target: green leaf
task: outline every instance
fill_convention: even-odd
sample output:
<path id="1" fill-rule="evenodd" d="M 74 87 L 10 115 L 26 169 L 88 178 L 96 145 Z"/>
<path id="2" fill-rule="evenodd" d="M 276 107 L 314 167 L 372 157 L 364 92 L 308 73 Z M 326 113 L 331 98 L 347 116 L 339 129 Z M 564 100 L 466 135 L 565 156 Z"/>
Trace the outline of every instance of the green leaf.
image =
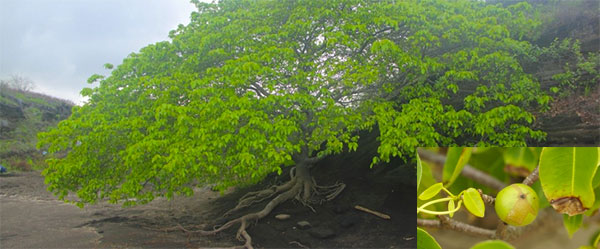
<path id="1" fill-rule="evenodd" d="M 561 147 L 559 148 L 543 148 L 540 158 L 539 175 L 544 193 L 550 203 L 557 212 L 571 215 L 575 215 L 583 213 L 588 209 L 592 207 L 595 201 L 595 194 L 592 185 L 592 181 L 598 165 L 598 148 L 569 147 Z"/>
<path id="2" fill-rule="evenodd" d="M 474 215 L 478 217 L 484 217 L 485 211 L 485 206 L 480 194 L 477 190 L 473 188 L 469 188 L 464 192 L 463 197 L 464 204 L 468 211 L 472 213 Z"/>
<path id="3" fill-rule="evenodd" d="M 438 183 L 434 177 L 433 177 L 430 165 L 426 161 L 422 161 L 422 174 L 421 183 L 417 191 L 417 197 L 421 194 L 427 189 L 431 186 Z M 446 209 L 445 203 L 440 202 L 432 205 L 428 206 L 428 209 L 432 211 L 442 211 Z M 417 208 L 418 207 L 428 202 L 417 198 Z M 419 217 L 424 218 L 432 218 L 431 215 L 423 213 L 419 213 Z"/>
<path id="4" fill-rule="evenodd" d="M 431 186 L 421 193 L 418 198 L 422 200 L 427 200 L 432 198 L 438 194 L 442 189 L 443 188 L 443 184 L 441 183 L 437 183 Z"/>
<path id="5" fill-rule="evenodd" d="M 419 188 L 422 174 L 422 164 L 419 156 L 417 152 L 417 189 Z"/>
<path id="6" fill-rule="evenodd" d="M 513 249 L 515 248 L 511 245 L 501 240 L 488 240 L 479 243 L 470 248 L 473 249 Z"/>
<path id="7" fill-rule="evenodd" d="M 592 181 L 592 187 L 594 188 L 598 188 L 596 187 L 600 186 L 600 147 L 598 147 L 598 162 L 597 164 L 598 166 L 594 175 L 594 177 Z"/>
<path id="8" fill-rule="evenodd" d="M 441 249 L 441 247 L 435 239 L 428 233 L 424 230 L 418 227 L 417 228 L 417 249 Z"/>
<path id="9" fill-rule="evenodd" d="M 600 187 L 594 189 L 595 195 L 595 202 L 592 206 L 592 207 L 588 209 L 585 213 L 585 215 L 589 216 L 593 216 L 600 207 Z"/>
<path id="10" fill-rule="evenodd" d="M 505 170 L 515 175 L 526 177 L 534 170 L 538 163 L 538 157 L 532 148 L 524 147 L 516 147 L 514 148 L 506 148 L 503 154 L 503 158 L 505 162 Z"/>
<path id="11" fill-rule="evenodd" d="M 550 205 L 543 192 L 540 181 L 536 181 L 531 187 L 535 191 L 539 198 L 539 208 L 540 210 L 550 206 Z"/>
<path id="12" fill-rule="evenodd" d="M 450 200 L 448 203 L 448 211 L 451 211 L 455 209 L 455 207 L 454 200 Z M 454 212 L 450 213 L 449 212 L 449 216 L 452 218 L 454 214 Z"/>
<path id="13" fill-rule="evenodd" d="M 563 222 L 564 226 L 569 234 L 569 238 L 572 238 L 573 234 L 581 227 L 583 219 L 583 214 L 576 215 L 574 216 L 570 216 L 566 214 L 563 214 Z"/>
<path id="14" fill-rule="evenodd" d="M 454 147 L 449 148 L 446 156 L 446 160 L 444 164 L 443 173 L 443 181 L 445 186 L 447 187 L 451 186 L 456 179 L 459 175 L 464 167 L 468 162 L 471 155 L 472 148 Z"/>

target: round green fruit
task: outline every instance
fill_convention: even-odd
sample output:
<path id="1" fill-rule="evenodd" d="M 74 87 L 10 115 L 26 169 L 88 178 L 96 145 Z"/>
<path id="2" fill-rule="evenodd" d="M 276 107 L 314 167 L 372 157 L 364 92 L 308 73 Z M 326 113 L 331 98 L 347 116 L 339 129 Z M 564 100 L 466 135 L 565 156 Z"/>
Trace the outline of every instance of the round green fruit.
<path id="1" fill-rule="evenodd" d="M 535 191 L 530 187 L 524 184 L 513 184 L 501 190 L 498 194 L 495 201 L 495 210 L 500 219 L 506 223 L 515 226 L 524 226 L 530 224 L 536 218 L 539 208 L 539 199 Z"/>

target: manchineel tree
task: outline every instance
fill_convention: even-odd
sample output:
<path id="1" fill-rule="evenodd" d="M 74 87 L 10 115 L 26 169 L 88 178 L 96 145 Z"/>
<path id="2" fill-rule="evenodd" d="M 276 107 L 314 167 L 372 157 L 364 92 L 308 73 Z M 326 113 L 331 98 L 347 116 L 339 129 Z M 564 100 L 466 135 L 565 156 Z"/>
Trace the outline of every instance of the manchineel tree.
<path id="1" fill-rule="evenodd" d="M 417 249 L 432 249 L 441 248 L 435 239 L 425 230 L 430 228 L 455 230 L 463 233 L 488 239 L 493 239 L 476 244 L 471 249 L 499 248 L 514 249 L 508 242 L 517 243 L 528 240 L 517 239 L 525 232 L 544 227 L 562 228 L 554 225 L 553 218 L 562 218 L 562 222 L 570 239 L 581 228 L 598 230 L 588 239 L 576 241 L 577 247 L 581 249 L 599 248 L 600 242 L 600 231 L 596 226 L 586 225 L 594 222 L 585 218 L 597 215 L 600 205 L 600 147 L 517 147 L 503 148 L 451 147 L 449 148 L 420 148 L 417 155 L 417 208 L 418 242 Z M 468 222 L 476 219 L 457 219 L 452 217 L 463 209 L 477 218 L 496 219 L 497 226 L 494 230 L 479 226 L 476 222 Z M 486 206 L 495 210 L 496 216 L 491 212 L 486 212 Z M 566 248 L 566 244 L 556 245 Z M 459 245 L 466 249 L 468 245 Z"/>
<path id="2" fill-rule="evenodd" d="M 527 57 L 532 45 L 523 39 L 534 35 L 535 20 L 530 6 L 525 3 L 505 7 L 467 0 L 457 1 L 432 0 L 382 1 L 341 0 L 331 1 L 250 1 L 221 1 L 211 4 L 192 1 L 197 7 L 188 25 L 181 25 L 170 33 L 171 40 L 150 45 L 130 55 L 116 68 L 106 65 L 112 71 L 110 76 L 93 75 L 88 82 L 99 82 L 99 87 L 82 89 L 81 94 L 90 100 L 82 106 L 74 108 L 72 116 L 48 132 L 39 134 L 39 147 L 47 147 L 51 155 L 48 168 L 43 173 L 50 190 L 65 200 L 70 192 L 76 192 L 78 199 L 69 199 L 79 205 L 104 199 L 129 205 L 146 203 L 158 196 L 191 195 L 195 185 L 215 184 L 220 191 L 235 185 L 256 183 L 272 172 L 282 173 L 282 167 L 291 166 L 289 183 L 244 195 L 234 211 L 270 199 L 263 210 L 234 219 L 215 230 L 199 233 L 214 234 L 236 224 L 240 225 L 237 236 L 251 246 L 251 238 L 244 229 L 253 221 L 264 217 L 283 201 L 295 199 L 308 206 L 335 198 L 345 186 L 341 183 L 320 187 L 310 176 L 310 168 L 326 156 L 357 148 L 358 131 L 373 129 L 380 132 L 379 156 L 373 159 L 373 163 L 413 154 L 417 145 L 430 146 L 457 144 L 488 145 L 524 145 L 529 139 L 542 139 L 544 134 L 529 127 L 534 118 L 530 111 L 544 107 L 549 100 L 533 77 L 523 72 L 519 60 Z"/>

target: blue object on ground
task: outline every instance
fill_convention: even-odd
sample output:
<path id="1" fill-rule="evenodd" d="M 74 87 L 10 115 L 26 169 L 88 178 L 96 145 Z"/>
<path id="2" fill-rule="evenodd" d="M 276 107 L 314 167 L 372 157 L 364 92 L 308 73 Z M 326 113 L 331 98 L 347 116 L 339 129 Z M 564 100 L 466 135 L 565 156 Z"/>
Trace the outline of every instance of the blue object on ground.
<path id="1" fill-rule="evenodd" d="M 1 165 L 0 166 L 0 173 L 5 173 L 7 171 L 5 167 Z"/>

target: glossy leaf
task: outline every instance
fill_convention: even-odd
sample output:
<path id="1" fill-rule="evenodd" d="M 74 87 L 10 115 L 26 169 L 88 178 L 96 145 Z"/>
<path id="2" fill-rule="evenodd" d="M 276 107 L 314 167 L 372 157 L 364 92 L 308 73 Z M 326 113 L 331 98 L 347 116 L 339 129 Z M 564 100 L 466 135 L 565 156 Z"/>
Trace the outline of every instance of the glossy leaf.
<path id="1" fill-rule="evenodd" d="M 421 194 L 427 189 L 431 186 L 438 183 L 433 176 L 431 171 L 431 167 L 427 161 L 422 161 L 422 176 L 421 183 L 417 191 L 417 197 Z M 442 211 L 446 209 L 445 203 L 437 203 L 428 206 L 427 209 L 433 211 Z M 425 201 L 417 198 L 417 207 L 418 207 L 430 201 L 428 200 Z M 432 215 L 427 214 L 423 213 L 419 213 L 418 216 L 422 218 L 433 218 Z"/>
<path id="2" fill-rule="evenodd" d="M 473 188 L 469 188 L 464 192 L 463 197 L 464 204 L 468 211 L 474 215 L 478 217 L 484 217 L 485 211 L 485 206 L 480 194 L 477 190 Z"/>
<path id="3" fill-rule="evenodd" d="M 454 200 L 450 200 L 449 202 L 448 200 L 448 211 L 454 210 L 455 209 L 455 205 Z M 449 213 L 449 216 L 452 218 L 454 214 L 455 213 Z"/>
<path id="4" fill-rule="evenodd" d="M 540 158 L 539 175 L 544 193 L 550 203 L 558 212 L 573 215 L 584 213 L 587 209 L 591 208 L 595 201 L 595 194 L 592 185 L 592 181 L 598 165 L 598 148 L 566 147 L 559 148 L 543 148 Z"/>
<path id="5" fill-rule="evenodd" d="M 438 194 L 442 189 L 443 188 L 443 184 L 441 183 L 436 183 L 428 188 L 420 194 L 418 198 L 422 200 L 427 200 L 432 198 Z"/>
<path id="6" fill-rule="evenodd" d="M 506 148 L 503 155 L 503 158 L 505 162 L 505 170 L 511 174 L 526 177 L 534 170 L 538 163 L 538 156 L 535 152 L 534 148 L 522 147 L 515 147 L 511 148 Z"/>
<path id="7" fill-rule="evenodd" d="M 598 164 L 597 162 L 598 168 L 597 167 L 596 172 L 592 181 L 592 184 L 593 188 L 596 188 L 600 186 L 600 147 L 598 147 Z"/>
<path id="8" fill-rule="evenodd" d="M 600 208 L 600 187 L 594 189 L 595 197 L 595 201 L 591 208 L 588 209 L 585 213 L 585 215 L 590 216 L 592 216 L 596 214 Z"/>
<path id="9" fill-rule="evenodd" d="M 417 228 L 417 249 L 441 249 L 441 248 L 437 241 L 428 233 L 424 230 L 418 227 Z"/>
<path id="10" fill-rule="evenodd" d="M 484 241 L 479 243 L 472 247 L 470 248 L 473 249 L 514 249 L 514 247 L 506 242 L 505 242 L 501 240 L 487 240 L 489 241 Z"/>
<path id="11" fill-rule="evenodd" d="M 443 173 L 443 181 L 445 186 L 448 187 L 454 182 L 461 172 L 464 167 L 468 162 L 471 155 L 472 148 L 454 147 L 449 148 L 446 156 L 446 160 L 444 164 Z"/>
<path id="12" fill-rule="evenodd" d="M 570 238 L 572 238 L 573 234 L 581 227 L 583 220 L 583 214 L 576 215 L 574 216 L 570 216 L 567 214 L 563 214 L 563 223 L 568 233 Z"/>
<path id="13" fill-rule="evenodd" d="M 541 210 L 545 208 L 550 206 L 550 204 L 545 195 L 543 192 L 540 181 L 536 181 L 531 187 L 536 193 L 539 198 L 539 209 Z"/>
<path id="14" fill-rule="evenodd" d="M 422 164 L 419 156 L 417 152 L 416 159 L 417 157 L 417 189 L 419 188 L 422 174 Z"/>

